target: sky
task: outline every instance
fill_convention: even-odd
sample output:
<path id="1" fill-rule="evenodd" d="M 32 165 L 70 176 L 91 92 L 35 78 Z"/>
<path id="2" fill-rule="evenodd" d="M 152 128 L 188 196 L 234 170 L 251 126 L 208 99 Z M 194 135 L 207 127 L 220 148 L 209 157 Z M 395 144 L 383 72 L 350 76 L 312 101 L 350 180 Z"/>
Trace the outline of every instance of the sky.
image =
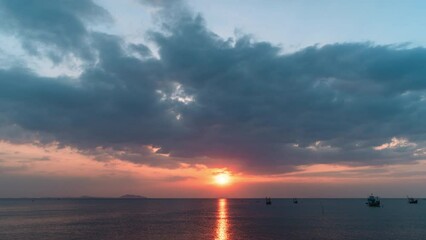
<path id="1" fill-rule="evenodd" d="M 419 27 L 426 24 L 422 11 L 425 1 L 289 1 L 125 0 L 121 1 L 109 0 L 0 0 L 0 176 L 0 197 L 76 197 L 84 195 L 107 197 L 136 194 L 152 197 L 365 197 L 372 193 L 385 197 L 426 196 L 426 125 L 423 120 L 426 116 L 426 33 Z M 226 176 L 229 182 L 217 181 L 219 176 Z"/>

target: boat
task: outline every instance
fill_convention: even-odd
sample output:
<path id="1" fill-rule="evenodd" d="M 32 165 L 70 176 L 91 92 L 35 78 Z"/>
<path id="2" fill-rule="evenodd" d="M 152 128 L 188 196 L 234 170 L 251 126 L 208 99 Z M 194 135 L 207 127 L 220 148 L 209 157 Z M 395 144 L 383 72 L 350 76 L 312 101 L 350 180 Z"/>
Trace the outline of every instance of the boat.
<path id="1" fill-rule="evenodd" d="M 298 199 L 297 198 L 293 198 L 293 202 L 294 204 L 298 204 Z"/>
<path id="2" fill-rule="evenodd" d="M 266 205 L 271 205 L 272 204 L 271 199 L 270 197 L 266 197 L 265 200 L 266 201 Z"/>
<path id="3" fill-rule="evenodd" d="M 408 203 L 411 204 L 417 204 L 418 203 L 418 199 L 417 199 L 407 196 Z"/>
<path id="4" fill-rule="evenodd" d="M 367 203 L 366 204 L 370 207 L 380 207 L 381 205 L 380 201 L 378 196 L 374 196 L 372 193 L 367 199 Z"/>

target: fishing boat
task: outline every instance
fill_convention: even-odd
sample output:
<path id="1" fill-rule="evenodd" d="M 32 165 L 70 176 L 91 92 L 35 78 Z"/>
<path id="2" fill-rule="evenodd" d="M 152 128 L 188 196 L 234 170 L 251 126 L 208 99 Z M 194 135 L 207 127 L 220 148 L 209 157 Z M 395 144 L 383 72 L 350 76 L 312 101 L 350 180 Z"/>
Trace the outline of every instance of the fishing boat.
<path id="1" fill-rule="evenodd" d="M 297 198 L 293 198 L 293 202 L 294 204 L 298 204 L 298 199 Z"/>
<path id="2" fill-rule="evenodd" d="M 266 201 L 266 205 L 271 205 L 272 203 L 272 202 L 270 197 L 266 197 L 265 200 Z"/>
<path id="3" fill-rule="evenodd" d="M 408 203 L 411 204 L 417 204 L 418 203 L 418 199 L 417 199 L 407 196 Z"/>
<path id="4" fill-rule="evenodd" d="M 372 193 L 367 199 L 367 203 L 366 204 L 370 207 L 380 207 L 381 205 L 380 201 L 378 196 L 374 196 Z"/>

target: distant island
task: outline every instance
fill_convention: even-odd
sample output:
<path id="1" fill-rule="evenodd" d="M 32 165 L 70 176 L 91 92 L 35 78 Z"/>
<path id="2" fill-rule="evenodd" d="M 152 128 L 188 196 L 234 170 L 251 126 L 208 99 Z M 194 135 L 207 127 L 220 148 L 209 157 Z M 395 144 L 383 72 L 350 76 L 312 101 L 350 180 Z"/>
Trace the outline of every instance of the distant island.
<path id="1" fill-rule="evenodd" d="M 126 194 L 119 197 L 120 198 L 133 198 L 131 199 L 140 198 L 147 198 L 144 196 L 130 194 Z"/>

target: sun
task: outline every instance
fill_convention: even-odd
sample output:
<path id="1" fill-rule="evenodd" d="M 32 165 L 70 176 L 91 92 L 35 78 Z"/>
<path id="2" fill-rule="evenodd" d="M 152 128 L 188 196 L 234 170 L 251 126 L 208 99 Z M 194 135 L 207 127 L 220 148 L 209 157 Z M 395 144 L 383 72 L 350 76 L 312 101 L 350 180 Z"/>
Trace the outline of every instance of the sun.
<path id="1" fill-rule="evenodd" d="M 223 173 L 220 173 L 214 176 L 214 180 L 217 185 L 222 185 L 220 186 L 226 185 L 230 183 L 231 178 L 230 174 L 226 172 L 221 172 Z"/>

